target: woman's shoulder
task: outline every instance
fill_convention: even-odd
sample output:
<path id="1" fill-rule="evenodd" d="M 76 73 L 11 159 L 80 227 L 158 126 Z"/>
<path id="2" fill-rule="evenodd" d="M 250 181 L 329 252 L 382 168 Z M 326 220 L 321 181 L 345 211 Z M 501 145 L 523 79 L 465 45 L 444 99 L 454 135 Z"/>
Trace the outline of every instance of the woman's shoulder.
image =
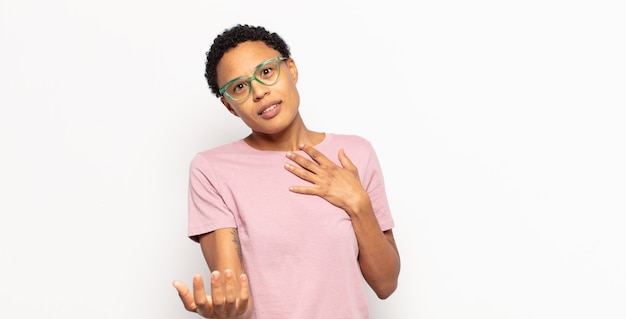
<path id="1" fill-rule="evenodd" d="M 326 139 L 329 144 L 338 145 L 343 147 L 352 146 L 357 146 L 371 148 L 371 142 L 366 138 L 360 135 L 353 134 L 337 133 L 326 133 Z"/>
<path id="2" fill-rule="evenodd" d="M 242 153 L 246 152 L 245 142 L 242 140 L 238 140 L 236 141 L 227 143 L 216 146 L 198 152 L 193 156 L 192 162 L 199 162 L 227 160 L 233 157 L 241 157 Z"/>

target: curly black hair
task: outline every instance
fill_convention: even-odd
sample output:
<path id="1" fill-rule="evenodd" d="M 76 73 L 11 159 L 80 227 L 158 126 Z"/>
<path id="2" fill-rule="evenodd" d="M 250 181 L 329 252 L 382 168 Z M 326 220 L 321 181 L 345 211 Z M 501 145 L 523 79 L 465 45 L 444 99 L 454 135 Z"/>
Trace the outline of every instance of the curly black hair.
<path id="1" fill-rule="evenodd" d="M 226 52 L 234 48 L 239 44 L 248 41 L 262 41 L 268 46 L 278 51 L 284 57 L 290 58 L 290 48 L 282 38 L 276 33 L 270 32 L 263 27 L 259 26 L 255 26 L 239 24 L 229 29 L 225 29 L 222 34 L 218 35 L 209 49 L 206 53 L 206 57 L 205 77 L 212 92 L 216 97 L 221 97 L 217 81 L 217 65 Z"/>

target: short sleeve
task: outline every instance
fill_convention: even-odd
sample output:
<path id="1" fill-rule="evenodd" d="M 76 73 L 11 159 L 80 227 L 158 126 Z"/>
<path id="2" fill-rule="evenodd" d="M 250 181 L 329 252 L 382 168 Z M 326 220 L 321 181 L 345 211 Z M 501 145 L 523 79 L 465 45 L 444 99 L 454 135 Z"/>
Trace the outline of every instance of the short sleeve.
<path id="1" fill-rule="evenodd" d="M 369 150 L 364 172 L 363 175 L 363 185 L 370 197 L 373 209 L 376 216 L 383 231 L 389 230 L 395 226 L 390 209 L 388 199 L 386 193 L 385 184 L 382 170 L 376 153 L 372 145 L 368 141 Z"/>
<path id="2" fill-rule="evenodd" d="M 225 203 L 219 191 L 219 181 L 208 160 L 201 154 L 197 154 L 191 162 L 189 170 L 188 209 L 188 235 L 191 240 L 198 241 L 198 236 L 222 228 L 232 228 L 236 227 L 235 217 Z"/>

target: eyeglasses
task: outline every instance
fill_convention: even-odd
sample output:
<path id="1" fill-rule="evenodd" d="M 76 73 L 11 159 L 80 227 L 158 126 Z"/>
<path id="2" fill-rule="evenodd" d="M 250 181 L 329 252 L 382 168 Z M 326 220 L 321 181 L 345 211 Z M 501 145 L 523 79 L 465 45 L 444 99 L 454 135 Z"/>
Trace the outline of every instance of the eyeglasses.
<path id="1" fill-rule="evenodd" d="M 280 72 L 280 62 L 288 59 L 284 57 L 277 57 L 265 61 L 258 65 L 255 70 L 253 75 L 247 78 L 236 78 L 228 82 L 219 89 L 220 95 L 225 96 L 234 101 L 240 101 L 246 99 L 250 94 L 252 86 L 252 80 L 255 80 L 260 83 L 267 86 L 275 84 L 279 78 Z"/>

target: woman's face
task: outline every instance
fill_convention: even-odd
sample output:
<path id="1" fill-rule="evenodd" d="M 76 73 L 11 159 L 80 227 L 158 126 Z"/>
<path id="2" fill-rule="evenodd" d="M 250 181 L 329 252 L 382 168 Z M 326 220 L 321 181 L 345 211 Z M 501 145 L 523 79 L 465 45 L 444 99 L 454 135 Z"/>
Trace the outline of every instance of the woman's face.
<path id="1" fill-rule="evenodd" d="M 220 87 L 237 78 L 247 79 L 256 74 L 258 79 L 263 81 L 262 75 L 280 71 L 275 83 L 268 85 L 263 84 L 253 79 L 249 82 L 250 88 L 250 94 L 245 98 L 235 101 L 227 96 L 222 96 L 221 101 L 231 113 L 241 118 L 248 127 L 254 132 L 270 135 L 280 133 L 289 127 L 298 114 L 299 102 L 299 95 L 296 85 L 298 73 L 295 63 L 291 58 L 277 62 L 279 70 L 275 70 L 264 67 L 259 67 L 262 62 L 282 56 L 279 52 L 269 47 L 261 41 L 248 41 L 240 44 L 224 54 L 217 66 L 217 80 Z M 242 90 L 248 90 L 246 81 L 242 86 Z"/>

